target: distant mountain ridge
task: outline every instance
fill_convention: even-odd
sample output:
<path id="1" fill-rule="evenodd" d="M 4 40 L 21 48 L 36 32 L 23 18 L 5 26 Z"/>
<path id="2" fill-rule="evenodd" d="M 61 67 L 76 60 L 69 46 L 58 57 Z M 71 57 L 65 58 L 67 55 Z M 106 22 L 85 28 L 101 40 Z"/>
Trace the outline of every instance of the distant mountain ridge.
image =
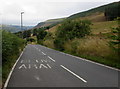
<path id="1" fill-rule="evenodd" d="M 0 25 L 0 28 L 1 26 L 2 30 L 5 30 L 13 33 L 21 31 L 21 26 L 15 25 Z M 23 27 L 22 31 L 27 30 L 33 28 L 33 26 L 23 26 Z"/>
<path id="2" fill-rule="evenodd" d="M 65 19 L 67 18 L 59 18 L 57 19 L 52 19 L 42 22 L 38 23 L 34 28 L 38 28 L 50 26 L 53 26 L 61 22 Z"/>

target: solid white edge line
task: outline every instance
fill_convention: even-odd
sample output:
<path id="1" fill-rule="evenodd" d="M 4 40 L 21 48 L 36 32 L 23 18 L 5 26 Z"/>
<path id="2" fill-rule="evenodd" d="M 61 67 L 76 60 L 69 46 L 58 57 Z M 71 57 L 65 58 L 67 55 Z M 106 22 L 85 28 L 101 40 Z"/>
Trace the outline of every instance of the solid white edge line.
<path id="1" fill-rule="evenodd" d="M 108 69 L 117 70 L 115 71 L 120 71 L 119 69 L 112 67 L 102 64 L 96 62 L 83 58 L 72 55 L 58 51 L 59 50 L 54 50 L 56 51 L 60 52 L 59 53 L 67 55 L 75 58 L 80 59 L 84 61 L 86 61 L 97 65 L 108 68 Z M 53 50 L 55 49 L 53 49 L 49 48 L 45 46 L 43 46 L 41 47 L 47 48 Z M 40 46 L 41 46 L 41 45 L 40 44 Z"/>
<path id="2" fill-rule="evenodd" d="M 59 52 L 65 55 L 67 55 L 75 58 L 80 59 L 84 61 L 86 61 L 94 64 L 108 68 L 113 70 L 120 71 L 120 70 L 106 65 L 95 62 L 84 58 L 82 58 L 72 55 L 61 52 Z"/>
<path id="3" fill-rule="evenodd" d="M 55 61 L 55 60 L 49 56 L 47 57 L 52 60 L 54 63 Z"/>
<path id="4" fill-rule="evenodd" d="M 72 74 L 79 79 L 86 83 L 87 83 L 87 81 L 76 74 L 64 66 L 63 65 L 59 65 L 64 69 L 68 71 L 68 72 Z"/>
<path id="5" fill-rule="evenodd" d="M 19 57 L 13 66 L 9 74 L 7 79 L 3 88 L 6 88 L 9 82 L 9 81 L 14 69 L 15 69 L 15 67 L 22 55 L 24 51 L 27 46 L 26 46 L 21 53 Z"/>

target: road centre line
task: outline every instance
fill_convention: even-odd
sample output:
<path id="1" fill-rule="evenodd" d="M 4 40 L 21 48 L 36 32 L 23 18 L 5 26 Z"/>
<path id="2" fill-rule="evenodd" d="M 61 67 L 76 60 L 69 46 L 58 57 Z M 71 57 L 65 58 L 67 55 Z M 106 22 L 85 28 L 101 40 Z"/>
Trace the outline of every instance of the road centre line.
<path id="1" fill-rule="evenodd" d="M 47 57 L 52 60 L 54 63 L 55 61 L 55 60 L 49 56 Z"/>
<path id="2" fill-rule="evenodd" d="M 61 67 L 76 77 L 86 83 L 87 83 L 87 81 L 76 74 L 64 66 L 62 65 L 60 65 Z"/>
<path id="3" fill-rule="evenodd" d="M 38 51 L 42 52 L 43 55 L 47 55 L 46 54 L 36 47 L 35 47 Z"/>
<path id="4" fill-rule="evenodd" d="M 42 53 L 43 55 L 47 55 L 43 52 Z"/>

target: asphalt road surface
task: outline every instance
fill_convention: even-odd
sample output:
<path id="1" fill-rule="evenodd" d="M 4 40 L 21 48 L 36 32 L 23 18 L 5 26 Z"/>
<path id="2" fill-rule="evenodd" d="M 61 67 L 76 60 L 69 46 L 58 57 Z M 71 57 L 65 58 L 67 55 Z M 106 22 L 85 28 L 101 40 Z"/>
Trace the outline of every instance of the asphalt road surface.
<path id="1" fill-rule="evenodd" d="M 85 59 L 79 58 L 57 51 L 45 47 L 40 45 L 29 45 L 31 44 L 27 45 L 21 56 L 14 69 L 7 85 L 7 87 L 118 87 L 118 70 L 109 68 L 105 66 L 92 62 L 88 61 Z"/>

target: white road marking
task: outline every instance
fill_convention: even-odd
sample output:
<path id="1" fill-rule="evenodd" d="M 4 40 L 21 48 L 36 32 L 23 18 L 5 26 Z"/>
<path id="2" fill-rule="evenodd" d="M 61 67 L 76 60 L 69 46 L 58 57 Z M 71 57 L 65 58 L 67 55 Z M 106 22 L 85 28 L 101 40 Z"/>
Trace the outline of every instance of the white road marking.
<path id="1" fill-rule="evenodd" d="M 29 70 L 31 67 L 30 63 L 28 66 Z"/>
<path id="2" fill-rule="evenodd" d="M 30 63 L 30 59 L 28 62 Z"/>
<path id="3" fill-rule="evenodd" d="M 36 80 L 37 78 L 38 82 L 40 79 L 38 76 L 34 76 Z"/>
<path id="4" fill-rule="evenodd" d="M 19 68 L 19 69 L 23 68 L 27 69 L 28 68 L 24 65 L 26 64 L 22 64 Z"/>
<path id="5" fill-rule="evenodd" d="M 42 66 L 45 68 L 49 68 L 43 64 L 40 64 L 39 68 L 42 68 Z"/>
<path id="6" fill-rule="evenodd" d="M 38 60 L 35 61 L 38 63 Z"/>
<path id="7" fill-rule="evenodd" d="M 70 56 L 81 60 L 95 64 L 101 66 L 108 68 L 113 70 L 120 71 L 120 70 L 106 65 L 95 62 L 84 58 L 82 58 L 68 54 L 61 52 L 58 53 L 62 53 L 62 54 Z"/>
<path id="8" fill-rule="evenodd" d="M 36 64 L 35 63 L 34 66 L 37 70 L 38 68 Z"/>
<path id="9" fill-rule="evenodd" d="M 115 68 L 102 64 L 89 60 L 88 59 L 82 58 L 75 56 L 65 53 L 58 51 L 56 52 L 58 52 L 72 57 L 83 60 L 84 61 L 86 61 L 94 64 L 108 68 L 113 70 L 120 71 L 120 69 Z M 49 48 L 44 46 L 41 47 L 44 47 L 50 50 L 54 50 L 54 49 Z M 55 50 L 55 51 L 56 51 L 57 50 Z"/>
<path id="10" fill-rule="evenodd" d="M 43 60 L 40 61 L 43 62 Z"/>
<path id="11" fill-rule="evenodd" d="M 22 59 L 20 63 L 23 63 L 23 61 Z"/>
<path id="12" fill-rule="evenodd" d="M 79 79 L 86 83 L 87 83 L 87 81 L 76 74 L 67 68 L 62 65 L 60 65 L 61 67 L 69 72 L 75 76 Z"/>
<path id="13" fill-rule="evenodd" d="M 49 55 L 48 58 L 52 60 L 54 62 L 56 61 L 50 57 Z"/>
<path id="14" fill-rule="evenodd" d="M 46 65 L 50 68 L 52 67 L 48 64 Z"/>
<path id="15" fill-rule="evenodd" d="M 47 55 L 43 52 L 42 53 L 43 55 Z"/>
<path id="16" fill-rule="evenodd" d="M 4 88 L 6 88 L 10 79 L 11 76 L 13 71 L 14 70 L 16 65 L 20 59 L 23 54 L 24 51 L 26 47 L 25 47 L 21 53 L 19 57 L 13 66 L 10 72 L 6 81 L 4 85 Z"/>
<path id="17" fill-rule="evenodd" d="M 41 62 L 46 62 L 47 64 L 47 60 L 41 60 Z"/>

